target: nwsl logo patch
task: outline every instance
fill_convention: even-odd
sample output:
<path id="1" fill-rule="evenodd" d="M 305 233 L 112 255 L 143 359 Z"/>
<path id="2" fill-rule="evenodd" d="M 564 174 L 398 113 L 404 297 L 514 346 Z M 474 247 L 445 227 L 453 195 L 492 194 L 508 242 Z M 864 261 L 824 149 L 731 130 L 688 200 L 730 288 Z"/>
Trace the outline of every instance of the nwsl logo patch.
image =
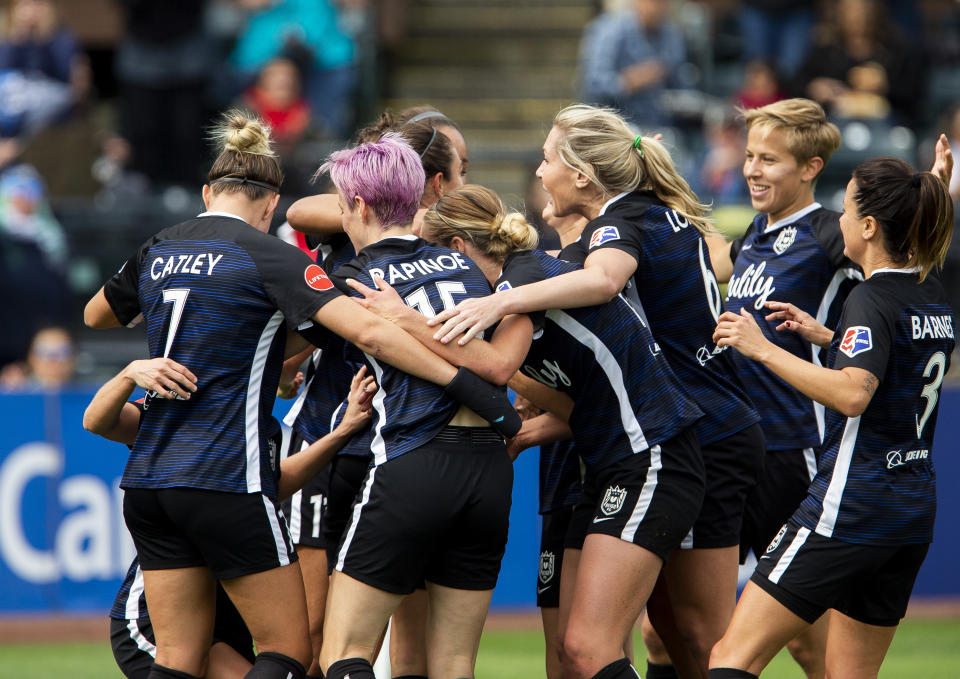
<path id="1" fill-rule="evenodd" d="M 840 351 L 851 358 L 872 348 L 872 335 L 869 327 L 861 326 L 852 326 L 846 330 L 839 347 Z"/>
<path id="2" fill-rule="evenodd" d="M 503 281 L 496 286 L 496 292 L 507 290 L 512 288 L 512 287 L 509 281 Z"/>
<path id="3" fill-rule="evenodd" d="M 595 231 L 592 235 L 589 242 L 589 249 L 592 249 L 609 241 L 619 239 L 620 237 L 618 229 L 613 226 L 605 226 Z"/>

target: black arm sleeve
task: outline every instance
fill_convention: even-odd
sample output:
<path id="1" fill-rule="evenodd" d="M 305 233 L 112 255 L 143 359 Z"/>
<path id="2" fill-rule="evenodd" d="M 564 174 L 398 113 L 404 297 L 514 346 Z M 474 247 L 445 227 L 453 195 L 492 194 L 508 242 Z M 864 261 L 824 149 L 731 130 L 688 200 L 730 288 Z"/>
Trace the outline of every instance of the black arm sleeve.
<path id="1" fill-rule="evenodd" d="M 493 428 L 505 437 L 510 438 L 518 433 L 522 425 L 522 420 L 504 393 L 503 389 L 487 382 L 462 366 L 453 380 L 444 387 L 445 393 L 487 420 Z"/>

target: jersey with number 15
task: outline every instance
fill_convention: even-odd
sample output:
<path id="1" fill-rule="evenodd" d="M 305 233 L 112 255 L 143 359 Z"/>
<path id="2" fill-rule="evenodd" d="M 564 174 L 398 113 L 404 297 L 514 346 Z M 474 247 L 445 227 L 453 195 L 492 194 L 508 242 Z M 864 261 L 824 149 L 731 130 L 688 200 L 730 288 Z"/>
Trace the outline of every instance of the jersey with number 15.
<path id="1" fill-rule="evenodd" d="M 277 452 L 272 438 L 280 429 L 272 414 L 288 329 L 311 324 L 310 317 L 325 304 L 341 295 L 321 268 L 299 249 L 257 230 L 239 218 L 225 213 L 209 213 L 161 231 L 148 240 L 104 286 L 105 296 L 120 323 L 127 325 L 146 320 L 150 357 L 168 357 L 188 367 L 197 376 L 198 389 L 187 401 L 147 397 L 140 428 L 121 482 L 123 488 L 187 487 L 239 493 L 261 492 L 270 497 L 276 496 Z"/>
<path id="2" fill-rule="evenodd" d="M 728 351 L 718 350 L 711 339 L 722 305 L 720 290 L 711 266 L 706 244 L 698 230 L 681 215 L 665 206 L 652 192 L 635 191 L 616 196 L 605 205 L 599 216 L 587 224 L 575 248 L 564 249 L 563 258 L 581 263 L 595 250 L 613 248 L 626 252 L 637 260 L 637 268 L 624 293 L 627 298 L 637 295 L 649 321 L 652 333 L 673 371 L 684 387 L 686 395 L 695 401 L 705 415 L 694 426 L 701 445 L 717 441 L 756 423 L 759 419 L 737 378 Z"/>

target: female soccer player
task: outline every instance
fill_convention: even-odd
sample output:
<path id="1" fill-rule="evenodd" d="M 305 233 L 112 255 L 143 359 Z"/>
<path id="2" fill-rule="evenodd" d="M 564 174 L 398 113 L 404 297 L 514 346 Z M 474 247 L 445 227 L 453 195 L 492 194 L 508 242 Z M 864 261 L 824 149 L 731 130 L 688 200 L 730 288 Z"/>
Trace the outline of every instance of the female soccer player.
<path id="1" fill-rule="evenodd" d="M 139 428 L 142 404 L 128 400 L 137 385 L 162 397 L 188 399 L 197 388 L 195 374 L 167 357 L 135 361 L 100 388 L 85 411 L 83 420 L 84 428 L 105 438 L 132 446 Z M 115 659 L 122 672 L 130 679 L 147 679 L 156 653 L 156 643 L 143 590 L 143 574 L 135 557 L 111 609 L 111 640 Z M 339 426 L 321 441 L 305 449 L 297 459 L 282 461 L 278 497 L 284 498 L 314 475 L 318 469 L 328 463 L 333 452 L 348 441 L 351 435 L 369 420 L 370 399 L 375 388 L 370 377 L 365 377 L 365 368 L 351 379 L 348 408 Z M 243 677 L 250 669 L 254 658 L 252 636 L 219 582 L 216 593 L 216 612 L 212 646 L 205 675 L 206 679 L 227 679 Z"/>
<path id="2" fill-rule="evenodd" d="M 564 652 L 567 675 L 582 677 L 635 677 L 622 643 L 639 615 L 664 561 L 690 530 L 703 497 L 703 467 L 691 425 L 702 414 L 685 395 L 645 324 L 642 308 L 620 297 L 602 305 L 533 315 L 539 332 L 523 362 L 523 373 L 572 397 L 571 407 L 552 409 L 564 419 L 548 413 L 527 421 L 513 448 L 572 435 L 585 464 L 584 499 L 576 508 L 571 531 L 577 549 L 583 546 L 578 565 L 564 565 L 562 590 L 569 588 L 567 601 L 559 601 L 568 618 Z M 442 199 L 424 218 L 424 236 L 462 251 L 477 263 L 497 289 L 510 289 L 557 277 L 580 267 L 539 252 L 523 251 L 514 235 L 519 219 L 507 214 L 496 195 L 483 187 L 467 185 Z M 454 363 L 493 360 L 498 352 L 490 347 L 487 358 L 480 353 L 481 341 L 459 348 L 434 342 L 431 346 Z M 406 328 L 412 315 L 395 299 L 390 310 L 377 309 Z M 421 323 L 415 336 L 430 342 L 431 331 Z M 356 287 L 372 298 L 383 298 L 370 289 Z"/>
<path id="3" fill-rule="evenodd" d="M 462 408 L 434 386 L 383 364 L 366 352 L 381 389 L 374 401 L 373 460 L 339 550 L 328 597 L 326 628 L 320 662 L 327 678 L 372 678 L 371 660 L 377 641 L 395 607 L 424 580 L 431 606 L 427 637 L 429 675 L 463 677 L 472 676 L 478 640 L 505 545 L 513 470 L 501 437 L 472 412 Z M 334 153 L 324 166 L 338 190 L 345 230 L 359 255 L 335 272 L 335 280 L 354 279 L 373 285 L 373 276 L 383 276 L 395 286 L 408 304 L 427 317 L 465 297 L 488 294 L 490 288 L 480 269 L 458 252 L 425 243 L 410 232 L 426 178 L 418 155 L 394 132 L 377 141 Z M 505 365 L 499 381 L 505 383 L 520 361 L 526 346 L 515 338 L 533 336 L 528 318 L 518 317 L 503 323 L 495 338 Z"/>
<path id="4" fill-rule="evenodd" d="M 290 526 L 297 547 L 307 595 L 308 613 L 315 657 L 309 674 L 317 674 L 316 657 L 322 644 L 322 632 L 329 571 L 350 518 L 351 508 L 366 475 L 370 456 L 370 436 L 358 435 L 350 444 L 339 452 L 331 468 L 312 481 L 291 499 Z M 283 421 L 293 430 L 286 449 L 293 453 L 330 431 L 335 412 L 344 399 L 351 374 L 358 368 L 343 361 L 343 339 L 331 336 L 321 351 L 315 351 L 310 358 L 309 378 L 303 392 Z M 424 122 L 410 122 L 395 128 L 393 115 L 384 114 L 378 123 L 363 130 L 358 137 L 367 141 L 375 141 L 392 129 L 399 132 L 419 156 L 426 178 L 418 216 L 434 203 L 438 196 L 462 184 L 459 156 L 447 136 Z M 397 676 L 417 676 L 426 674 L 426 653 L 423 636 L 426 620 L 426 592 L 419 589 L 408 597 L 394 615 L 390 638 L 391 668 Z M 333 193 L 337 232 L 326 239 L 323 267 L 328 274 L 357 255 L 342 229 L 340 212 Z M 288 213 L 288 219 L 299 225 L 298 221 Z M 311 215 L 309 208 L 299 213 Z"/>
<path id="5" fill-rule="evenodd" d="M 835 324 L 847 295 L 863 274 L 844 254 L 838 214 L 819 205 L 814 194 L 817 179 L 840 142 L 840 132 L 826 117 L 820 105 L 807 99 L 790 99 L 743 112 L 748 132 L 743 173 L 749 185 L 752 205 L 759 213 L 743 236 L 729 243 L 718 237 L 709 239 L 711 260 L 720 282 L 729 282 L 725 310 L 737 313 L 741 307 L 766 315 L 765 303 L 772 298 L 796 306 L 830 328 Z M 765 366 L 736 354 L 732 358 L 759 411 L 768 451 L 761 479 L 748 499 L 743 523 L 740 558 L 742 562 L 751 549 L 759 557 L 802 500 L 816 471 L 824 424 L 824 407 L 775 376 Z M 824 648 L 827 620 L 823 620 L 786 646 L 810 679 L 824 677 Z M 759 324 L 768 339 L 798 357 L 822 366 L 820 349 L 798 334 L 775 332 L 776 323 L 768 320 Z M 949 148 L 944 140 L 937 143 L 937 162 L 933 169 L 939 172 L 948 159 Z"/>
<path id="6" fill-rule="evenodd" d="M 224 146 L 202 191 L 207 213 L 154 235 L 88 303 L 84 320 L 92 327 L 115 327 L 146 319 L 151 355 L 172 357 L 193 368 L 202 387 L 186 401 L 147 398 L 149 404 L 121 483 L 126 490 L 124 513 L 138 552 L 159 649 L 150 678 L 200 676 L 206 664 L 213 621 L 214 581 L 220 579 L 250 629 L 259 651 L 250 677 L 302 677 L 311 654 L 301 576 L 276 500 L 276 450 L 269 442 L 278 425 L 270 416 L 288 329 L 321 324 L 384 361 L 394 363 L 423 378 L 445 385 L 481 410 L 491 406 L 499 411 L 490 418 L 507 417 L 514 412 L 487 384 L 449 365 L 397 328 L 370 313 L 360 313 L 305 254 L 267 234 L 282 176 L 263 126 L 241 114 L 228 114 L 220 131 Z M 477 403 L 472 394 L 486 389 L 491 400 Z M 242 533 L 226 528 L 244 524 Z"/>
<path id="7" fill-rule="evenodd" d="M 710 649 L 726 627 L 734 606 L 740 524 L 746 495 L 756 481 L 762 464 L 763 442 L 757 416 L 743 392 L 726 353 L 715 349 L 710 337 L 722 305 L 703 234 L 709 230 L 705 209 L 675 170 L 668 153 L 658 141 L 638 135 L 614 112 L 580 104 L 559 111 L 544 146 L 544 159 L 537 171 L 558 215 L 579 214 L 590 220 L 575 248 L 584 269 L 545 281 L 466 302 L 430 321 L 444 324 L 435 335 L 445 341 L 466 331 L 461 344 L 504 314 L 604 303 L 619 294 L 641 301 L 657 344 L 653 350 L 664 353 L 673 371 L 705 415 L 695 426 L 707 472 L 708 487 L 700 518 L 682 547 L 666 566 L 662 592 L 668 593 L 679 636 L 666 629 L 661 595 L 651 600 L 650 613 L 677 665 L 705 673 Z"/>
<path id="8" fill-rule="evenodd" d="M 740 600 L 730 626 L 711 656 L 710 678 L 756 677 L 780 648 L 830 608 L 825 667 L 829 676 L 876 677 L 900 619 L 905 613 L 912 586 L 932 537 L 935 508 L 935 479 L 931 454 L 940 388 L 954 346 L 953 315 L 939 281 L 928 273 L 942 263 L 952 235 L 953 209 L 944 183 L 930 172 L 916 173 L 901 160 L 882 158 L 861 163 L 848 183 L 840 222 L 846 255 L 863 269 L 865 280 L 849 294 L 835 333 L 792 304 L 771 303 L 778 329 L 793 331 L 818 346 L 829 347 L 828 368 L 811 364 L 767 340 L 749 311 L 723 313 L 714 336 L 719 345 L 732 346 L 828 409 L 819 469 L 802 503 L 767 549 Z"/>

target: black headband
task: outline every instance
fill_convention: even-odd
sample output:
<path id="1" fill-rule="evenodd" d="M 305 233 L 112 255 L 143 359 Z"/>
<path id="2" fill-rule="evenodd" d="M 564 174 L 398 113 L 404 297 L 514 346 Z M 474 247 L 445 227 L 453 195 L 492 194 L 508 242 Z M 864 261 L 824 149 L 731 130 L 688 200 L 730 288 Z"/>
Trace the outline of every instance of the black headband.
<path id="1" fill-rule="evenodd" d="M 433 132 L 431 137 L 427 144 L 423 150 L 419 155 L 422 160 L 431 147 L 435 140 L 438 132 L 436 127 L 432 127 Z"/>
<path id="2" fill-rule="evenodd" d="M 211 184 L 222 183 L 231 183 L 248 184 L 269 190 L 279 194 L 280 188 L 268 183 L 243 177 L 224 177 L 212 181 Z"/>
<path id="3" fill-rule="evenodd" d="M 411 123 L 419 122 L 426 119 L 439 117 L 440 118 L 447 118 L 444 114 L 438 111 L 432 110 L 428 110 L 420 113 L 411 118 L 408 122 Z"/>

